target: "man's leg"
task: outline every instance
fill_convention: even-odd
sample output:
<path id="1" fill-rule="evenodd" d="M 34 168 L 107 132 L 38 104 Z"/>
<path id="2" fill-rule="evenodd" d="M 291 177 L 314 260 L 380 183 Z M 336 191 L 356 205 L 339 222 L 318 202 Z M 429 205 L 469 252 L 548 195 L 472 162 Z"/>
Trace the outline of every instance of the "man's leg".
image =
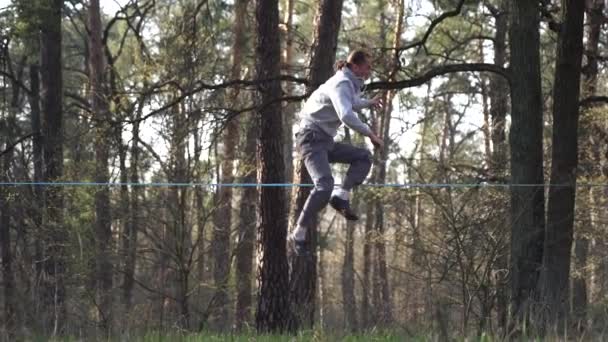
<path id="1" fill-rule="evenodd" d="M 362 184 L 369 173 L 372 163 L 372 156 L 369 150 L 342 143 L 335 143 L 334 147 L 328 154 L 329 163 L 345 163 L 350 165 L 343 182 L 341 188 L 349 192 L 354 186 Z"/>
<path id="2" fill-rule="evenodd" d="M 333 163 L 343 163 L 350 164 L 349 168 L 345 176 L 341 186 L 334 190 L 330 199 L 330 205 L 349 220 L 358 220 L 358 215 L 351 209 L 349 204 L 350 192 L 354 186 L 361 184 L 365 179 L 369 173 L 372 163 L 371 153 L 366 149 L 353 146 L 348 144 L 336 143 L 328 155 L 329 161 Z"/>
<path id="3" fill-rule="evenodd" d="M 316 216 L 320 210 L 326 206 L 330 198 L 334 184 L 334 180 L 331 173 L 331 169 L 329 163 L 328 154 L 326 150 L 318 150 L 304 156 L 305 165 L 314 183 L 314 187 L 309 196 L 304 206 L 297 222 L 299 228 L 307 228 L 311 226 L 315 220 Z"/>

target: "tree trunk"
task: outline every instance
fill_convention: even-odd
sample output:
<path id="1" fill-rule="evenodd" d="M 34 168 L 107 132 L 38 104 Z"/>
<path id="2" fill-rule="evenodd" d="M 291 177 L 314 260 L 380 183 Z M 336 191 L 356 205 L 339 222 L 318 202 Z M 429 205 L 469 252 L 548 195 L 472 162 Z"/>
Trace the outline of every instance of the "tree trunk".
<path id="1" fill-rule="evenodd" d="M 579 331 L 584 331 L 587 326 L 587 306 L 588 302 L 587 285 L 586 279 L 589 274 L 587 271 L 587 261 L 589 253 L 589 240 L 586 236 L 591 230 L 594 225 L 592 211 L 591 207 L 594 202 L 594 192 L 590 189 L 583 189 L 581 193 L 587 195 L 582 200 L 578 198 L 579 202 L 585 201 L 581 214 L 582 218 L 581 223 L 577 226 L 578 230 L 574 247 L 574 268 L 575 274 L 572 275 L 572 311 L 573 319 Z"/>
<path id="2" fill-rule="evenodd" d="M 235 317 L 237 330 L 241 330 L 249 325 L 251 321 L 252 291 L 252 280 L 255 238 L 255 230 L 257 222 L 256 212 L 257 202 L 257 190 L 253 187 L 247 187 L 243 189 L 240 206 L 239 225 L 239 238 L 236 250 L 236 264 L 237 290 L 236 313 Z M 241 179 L 241 183 L 256 183 L 256 139 L 258 135 L 258 125 L 256 120 L 250 120 L 243 154 L 241 169 L 244 172 Z"/>
<path id="3" fill-rule="evenodd" d="M 508 111 L 508 82 L 500 75 L 491 75 L 489 85 L 491 127 L 492 151 L 490 170 L 491 177 L 495 179 L 506 179 L 508 167 L 506 131 L 506 118 Z M 508 313 L 508 280 L 506 271 L 508 267 L 508 252 L 506 244 L 499 252 L 495 264 L 496 302 L 497 320 L 499 328 L 504 332 L 506 328 Z M 494 52 L 494 64 L 504 68 L 507 58 L 507 49 L 506 38 L 509 21 L 508 14 L 504 0 L 500 0 L 496 8 L 492 13 L 495 19 L 495 33 L 493 42 Z M 507 223 L 497 223 L 503 226 L 507 230 Z"/>
<path id="4" fill-rule="evenodd" d="M 3 312 L 4 330 L 9 338 L 14 338 L 20 319 L 18 315 L 15 289 L 16 285 L 15 275 L 13 271 L 13 262 L 14 256 L 11 247 L 11 227 L 15 225 L 11 221 L 12 216 L 14 221 L 18 219 L 13 213 L 15 210 L 11 204 L 17 198 L 18 194 L 13 187 L 0 186 L 0 244 L 3 291 Z M 24 63 L 19 64 L 19 70 L 13 73 L 10 56 L 2 56 L 7 58 L 4 62 L 15 77 L 10 86 L 11 92 L 7 115 L 2 117 L 0 124 L 0 131 L 4 139 L 4 153 L 0 158 L 0 182 L 11 182 L 11 167 L 16 154 L 12 146 L 15 138 L 19 136 L 18 116 L 21 96 L 21 89 L 18 84 L 23 75 Z M 8 86 L 4 83 L 4 90 L 8 91 Z M 6 106 L 6 96 L 3 102 Z"/>
<path id="5" fill-rule="evenodd" d="M 345 323 L 345 330 L 349 332 L 356 332 L 359 326 L 357 316 L 357 306 L 355 292 L 355 281 L 354 254 L 355 234 L 356 224 L 352 221 L 347 221 L 346 224 L 345 250 L 341 276 L 342 284 L 342 294 Z M 357 196 L 354 196 L 352 206 L 355 211 L 359 208 Z"/>
<path id="6" fill-rule="evenodd" d="M 520 184 L 543 184 L 543 121 L 542 98 L 540 75 L 539 34 L 539 7 L 537 3 L 526 0 L 513 0 L 510 7 L 511 22 L 510 29 L 511 72 L 512 80 L 511 94 L 512 106 L 512 120 L 510 132 L 511 174 L 511 183 L 516 184 L 511 189 L 511 255 L 510 265 L 511 287 L 511 310 L 515 324 L 523 323 L 524 318 L 529 317 L 531 302 L 538 296 L 536 291 L 542 259 L 545 221 L 544 216 L 544 187 L 517 186 Z"/>
<path id="7" fill-rule="evenodd" d="M 187 217 L 188 207 L 188 188 L 182 187 L 171 187 L 169 191 L 170 224 L 166 226 L 168 230 L 164 242 L 169 254 L 164 253 L 159 256 L 167 260 L 163 262 L 173 262 L 175 267 L 167 267 L 168 272 L 173 276 L 176 295 L 176 304 L 179 311 L 179 317 L 176 323 L 181 328 L 189 329 L 190 323 L 189 302 L 189 252 L 191 248 L 191 233 Z M 172 164 L 172 170 L 169 178 L 170 182 L 181 184 L 189 182 L 188 165 L 186 158 L 186 148 L 189 133 L 188 119 L 184 103 L 174 106 L 173 122 L 171 136 L 171 146 L 170 153 Z"/>
<path id="8" fill-rule="evenodd" d="M 29 103 L 31 112 L 31 129 L 33 134 L 32 143 L 33 163 L 34 169 L 33 182 L 42 182 L 44 170 L 43 161 L 43 146 L 42 123 L 40 107 L 40 79 L 39 68 L 37 64 L 30 64 L 30 86 L 31 90 L 29 99 Z M 32 190 L 33 198 L 33 202 L 31 218 L 33 226 L 32 235 L 34 239 L 34 258 L 32 268 L 35 272 L 34 280 L 32 289 L 35 295 L 39 295 L 40 289 L 38 285 L 42 282 L 43 269 L 41 259 L 42 261 L 43 226 L 44 191 L 42 187 L 38 186 L 34 186 Z M 38 318 L 44 314 L 37 310 L 40 306 L 36 305 L 33 311 Z M 36 319 L 34 324 L 40 324 L 40 320 Z"/>
<path id="9" fill-rule="evenodd" d="M 373 227 L 374 217 L 374 208 L 370 200 L 366 206 L 366 219 L 364 232 L 363 253 L 363 264 L 362 287 L 361 314 L 362 327 L 365 329 L 371 328 L 374 323 L 374 316 L 372 312 L 372 306 L 370 302 L 372 291 L 372 282 L 373 262 L 372 264 L 373 250 L 372 248 L 374 235 Z M 370 182 L 375 183 L 375 172 L 373 172 L 370 178 Z M 368 200 L 372 198 L 371 195 Z"/>
<path id="10" fill-rule="evenodd" d="M 44 147 L 44 180 L 50 182 L 61 180 L 63 172 L 63 130 L 62 97 L 63 88 L 61 43 L 62 39 L 61 26 L 63 0 L 53 0 L 41 12 L 41 42 L 42 100 Z M 42 298 L 44 330 L 48 333 L 61 334 L 65 332 L 67 310 L 65 281 L 66 271 L 66 254 L 65 247 L 67 240 L 67 232 L 63 224 L 63 217 L 64 198 L 60 187 L 45 187 L 44 223 L 45 227 L 43 253 L 42 257 L 44 270 Z"/>
<path id="11" fill-rule="evenodd" d="M 131 155 L 130 164 L 130 182 L 133 184 L 130 199 L 127 235 L 125 238 L 125 243 L 124 247 L 125 253 L 125 268 L 123 278 L 123 304 L 125 308 L 125 312 L 128 318 L 133 302 L 133 293 L 137 252 L 137 237 L 139 229 L 139 224 L 141 215 L 140 210 L 140 202 L 141 194 L 144 189 L 140 186 L 134 185 L 139 183 L 139 123 L 144 105 L 140 103 L 132 129 L 132 142 L 130 154 Z"/>
<path id="12" fill-rule="evenodd" d="M 380 306 L 377 307 L 378 313 L 378 323 L 386 326 L 391 324 L 393 320 L 392 307 L 386 256 L 386 246 L 384 233 L 385 229 L 384 220 L 384 205 L 380 200 L 376 200 L 375 206 L 374 225 L 374 230 L 376 231 L 375 242 L 376 253 L 375 254 L 375 271 L 378 283 L 373 285 L 378 287 L 380 298 Z M 392 102 L 397 94 L 395 91 L 388 91 L 385 96 L 385 108 L 381 113 L 379 129 L 380 129 L 379 136 L 383 137 L 386 148 L 382 150 L 375 150 L 374 154 L 376 173 L 374 182 L 382 184 L 386 182 L 386 161 L 388 158 L 388 147 L 390 143 L 389 139 L 392 108 Z M 397 21 L 395 25 L 393 37 L 392 50 L 394 54 L 391 59 L 391 63 L 389 71 L 389 82 L 395 81 L 397 72 L 400 68 L 399 49 L 403 30 L 405 5 L 403 0 L 398 0 Z"/>
<path id="13" fill-rule="evenodd" d="M 126 167 L 128 146 L 122 139 L 122 129 L 114 129 L 115 141 L 117 145 L 119 158 L 120 188 L 120 207 L 118 210 L 119 214 L 120 230 L 119 238 L 120 248 L 120 252 L 118 253 L 121 263 L 115 267 L 120 268 L 121 274 L 124 274 L 126 270 L 126 262 L 129 251 L 129 247 L 130 224 L 129 220 L 130 210 L 130 199 L 129 188 L 127 184 L 129 181 L 129 176 L 127 166 Z M 123 305 L 119 319 L 122 318 L 123 328 L 128 321 L 124 312 L 129 309 Z M 124 301 L 120 303 L 124 304 Z"/>
<path id="14" fill-rule="evenodd" d="M 308 77 L 309 81 L 307 88 L 308 93 L 313 91 L 332 76 L 341 19 L 343 0 L 322 0 L 318 4 L 315 20 L 315 28 L 309 64 L 310 68 Z M 316 249 L 317 245 L 317 224 L 307 228 L 308 238 L 311 243 L 312 258 L 304 258 L 293 256 L 291 262 L 292 266 L 290 282 L 290 296 L 294 310 L 295 325 L 312 328 L 314 320 L 317 273 Z M 310 187 L 298 187 L 295 191 L 295 201 L 291 225 L 293 230 L 311 189 Z M 312 182 L 301 157 L 297 164 L 295 181 L 300 184 L 304 183 L 308 184 Z"/>
<path id="15" fill-rule="evenodd" d="M 583 47 L 584 2 L 579 0 L 563 0 L 563 21 L 557 47 L 557 55 L 553 96 L 553 129 L 551 175 L 549 194 L 547 222 L 543 259 L 543 264 L 540 280 L 540 290 L 544 304 L 548 306 L 548 317 L 545 317 L 548 328 L 556 328 L 561 332 L 569 311 L 569 291 L 571 251 L 573 239 L 573 232 L 577 167 L 578 163 L 578 127 L 580 84 Z"/>
<path id="16" fill-rule="evenodd" d="M 293 127 L 295 116 L 297 109 L 297 103 L 293 102 L 288 102 L 283 109 L 284 125 L 284 145 L 285 167 L 286 178 L 285 183 L 291 183 L 293 180 Z M 282 68 L 288 75 L 294 71 L 290 68 L 294 62 L 294 39 L 296 30 L 294 27 L 293 20 L 295 9 L 295 0 L 287 0 L 285 11 L 285 22 L 286 26 L 285 39 L 285 45 L 282 58 Z M 293 83 L 289 82 L 285 84 L 285 94 L 290 97 L 294 92 L 294 87 Z M 288 194 L 292 189 L 287 188 Z"/>
<path id="17" fill-rule="evenodd" d="M 242 330 L 251 324 L 252 300 L 253 265 L 255 250 L 255 231 L 257 224 L 257 190 L 252 187 L 242 188 L 239 212 L 238 237 L 236 248 L 236 299 L 235 326 L 237 330 Z M 240 179 L 241 183 L 255 183 L 257 166 L 256 149 L 256 140 L 259 134 L 258 123 L 255 117 L 249 120 L 239 119 L 241 126 L 247 127 L 245 140 L 240 143 L 243 149 L 240 159 L 239 169 L 241 170 Z M 246 44 L 246 32 L 251 24 L 247 18 L 247 7 L 250 0 L 239 0 L 236 4 L 236 10 L 235 17 L 244 22 L 234 26 L 235 44 L 239 44 L 241 49 L 249 48 Z M 242 73 L 240 66 L 238 74 Z M 232 63 L 235 68 L 236 63 Z"/>
<path id="18" fill-rule="evenodd" d="M 226 187 L 219 187 L 214 218 L 213 242 L 214 272 L 214 280 L 217 291 L 216 298 L 217 313 L 214 324 L 222 332 L 230 327 L 229 302 L 227 287 L 230 271 L 230 239 L 232 223 L 232 186 Z M 233 35 L 231 79 L 241 79 L 243 56 L 245 52 L 246 43 L 245 26 L 248 0 L 240 0 L 235 3 L 235 10 L 233 28 Z M 223 149 L 221 165 L 221 183 L 229 184 L 234 182 L 233 169 L 236 148 L 238 144 L 239 126 L 239 120 L 232 118 L 227 122 L 222 140 Z M 239 92 L 237 88 L 228 93 L 228 103 L 238 104 Z"/>
<path id="19" fill-rule="evenodd" d="M 262 187 L 260 197 L 260 216 L 261 220 L 259 230 L 260 253 L 258 305 L 256 315 L 256 327 L 259 332 L 279 332 L 286 330 L 290 317 L 288 291 L 289 281 L 288 266 L 286 256 L 287 217 L 284 189 L 277 187 Z M 258 86 L 260 108 L 258 114 L 260 125 L 260 136 L 258 149 L 260 164 L 260 182 L 265 184 L 284 182 L 285 172 L 282 144 L 283 123 L 281 117 L 281 105 L 275 98 L 281 94 L 280 81 L 271 81 Z M 256 5 L 257 42 L 256 49 L 256 70 L 258 79 L 277 79 L 280 73 L 280 50 L 278 26 L 279 22 L 278 0 L 259 0 Z"/>
<path id="20" fill-rule="evenodd" d="M 602 197 L 603 193 L 599 194 L 591 189 L 582 189 L 582 211 L 581 231 L 575 232 L 575 245 L 574 249 L 575 263 L 575 269 L 579 271 L 573 276 L 572 291 L 572 311 L 577 323 L 579 330 L 583 331 L 586 327 L 588 305 L 590 297 L 588 290 L 587 278 L 591 272 L 585 272 L 588 266 L 589 244 L 588 232 L 594 231 L 595 224 L 592 209 L 597 202 L 596 197 Z M 598 68 L 598 50 L 603 14 L 604 0 L 594 0 L 586 1 L 587 19 L 587 28 L 585 53 L 587 62 L 582 72 L 582 97 L 586 97 L 596 95 Z M 590 115 L 581 115 L 579 132 L 581 146 L 580 151 L 581 165 L 581 173 L 584 179 L 593 179 L 598 176 L 594 171 L 594 166 L 600 165 L 599 159 L 601 158 L 598 146 L 593 136 L 597 125 Z M 599 254 L 599 265 L 606 265 L 605 254 Z M 601 236 L 597 240 L 604 240 Z"/>
<path id="21" fill-rule="evenodd" d="M 0 186 L 0 242 L 3 291 L 3 327 L 7 337 L 13 337 L 15 334 L 15 328 L 17 322 L 15 300 L 15 281 L 13 271 L 13 257 L 11 249 L 11 238 L 10 234 L 11 220 L 11 216 L 10 212 L 11 208 L 10 202 L 11 188 L 7 186 Z M 13 152 L 9 148 L 12 134 L 8 132 L 13 125 L 6 121 L 12 121 L 12 113 L 9 113 L 10 117 L 4 122 L 6 131 L 2 132 L 5 138 L 5 153 L 0 159 L 0 182 L 9 182 L 10 167 L 13 156 Z"/>
<path id="22" fill-rule="evenodd" d="M 105 183 L 109 182 L 108 160 L 109 156 L 109 141 L 110 132 L 108 107 L 105 96 L 104 83 L 105 64 L 102 41 L 102 32 L 99 0 L 90 0 L 88 17 L 89 23 L 89 70 L 91 98 L 91 108 L 96 126 L 95 145 L 95 183 Z M 112 325 L 112 277 L 111 246 L 112 233 L 111 228 L 111 215 L 109 187 L 101 186 L 96 189 L 95 196 L 95 232 L 96 254 L 96 278 L 98 294 L 98 306 L 100 323 L 106 334 L 110 333 Z"/>

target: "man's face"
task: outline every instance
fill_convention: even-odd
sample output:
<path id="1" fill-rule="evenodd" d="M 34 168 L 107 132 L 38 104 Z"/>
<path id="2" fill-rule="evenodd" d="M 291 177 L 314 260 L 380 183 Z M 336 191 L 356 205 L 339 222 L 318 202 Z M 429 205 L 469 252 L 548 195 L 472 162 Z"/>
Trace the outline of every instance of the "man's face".
<path id="1" fill-rule="evenodd" d="M 365 80 L 366 80 L 370 77 L 372 68 L 371 67 L 371 63 L 367 59 L 366 61 L 360 64 L 353 64 L 352 66 L 352 70 L 355 75 Z"/>

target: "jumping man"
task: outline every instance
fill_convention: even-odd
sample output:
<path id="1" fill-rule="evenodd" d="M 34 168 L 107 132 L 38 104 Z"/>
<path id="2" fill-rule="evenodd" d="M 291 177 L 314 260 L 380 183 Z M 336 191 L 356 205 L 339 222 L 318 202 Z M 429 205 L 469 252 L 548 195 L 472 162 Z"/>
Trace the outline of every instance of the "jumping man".
<path id="1" fill-rule="evenodd" d="M 383 149 L 383 140 L 374 134 L 370 127 L 361 121 L 355 112 L 364 108 L 378 107 L 381 101 L 379 96 L 369 100 L 361 99 L 361 89 L 365 80 L 369 78 L 371 71 L 370 57 L 365 51 L 357 50 L 350 53 L 346 62 L 342 61 L 337 64 L 337 73 L 312 93 L 299 114 L 301 130 L 296 134 L 296 144 L 304 160 L 307 169 L 314 183 L 314 187 L 307 200 L 298 219 L 296 228 L 289 238 L 297 255 L 310 255 L 309 244 L 306 240 L 307 230 L 313 223 L 319 211 L 329 204 L 348 220 L 358 220 L 358 215 L 350 208 L 349 195 L 353 187 L 362 183 L 369 173 L 372 163 L 371 153 L 366 149 L 333 141 L 342 122 L 349 128 L 369 138 L 377 148 Z M 334 189 L 334 179 L 331 172 L 330 163 L 341 163 L 350 164 L 341 186 Z"/>

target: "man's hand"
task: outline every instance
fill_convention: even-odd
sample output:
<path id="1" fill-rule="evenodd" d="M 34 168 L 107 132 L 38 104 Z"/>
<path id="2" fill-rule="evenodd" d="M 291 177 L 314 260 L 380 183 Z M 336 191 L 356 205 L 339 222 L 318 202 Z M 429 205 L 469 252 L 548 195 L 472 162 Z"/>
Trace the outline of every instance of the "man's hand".
<path id="1" fill-rule="evenodd" d="M 384 141 L 380 138 L 374 134 L 371 134 L 369 137 L 373 145 L 380 150 L 382 150 L 384 147 Z"/>
<path id="2" fill-rule="evenodd" d="M 383 94 L 379 94 L 370 100 L 371 104 L 371 107 L 375 109 L 379 109 L 383 108 L 384 104 L 384 96 Z"/>

